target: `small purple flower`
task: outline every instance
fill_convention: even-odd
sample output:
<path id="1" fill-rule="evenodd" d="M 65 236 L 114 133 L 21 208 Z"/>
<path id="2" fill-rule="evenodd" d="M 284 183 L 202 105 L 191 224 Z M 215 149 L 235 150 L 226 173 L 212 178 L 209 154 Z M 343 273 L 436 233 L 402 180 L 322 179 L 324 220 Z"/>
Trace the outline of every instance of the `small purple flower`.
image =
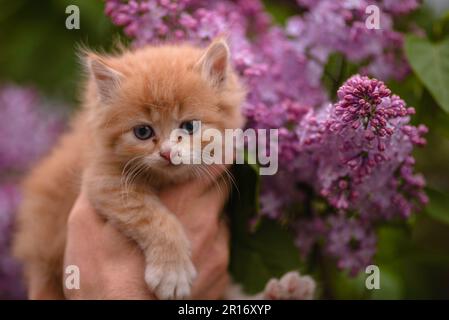
<path id="1" fill-rule="evenodd" d="M 12 230 L 14 218 L 19 202 L 18 181 L 29 168 L 34 163 L 50 148 L 63 128 L 62 111 L 50 110 L 51 103 L 42 99 L 34 89 L 11 85 L 0 86 L 0 215 L 0 299 L 25 298 L 24 289 L 21 283 L 22 275 L 20 271 L 20 266 L 11 256 L 10 250 Z"/>
<path id="2" fill-rule="evenodd" d="M 408 115 L 414 113 L 413 109 L 408 110 L 405 106 L 405 102 L 395 95 L 391 95 L 391 91 L 386 87 L 384 83 L 378 80 L 356 75 L 346 81 L 346 82 L 338 91 L 338 97 L 340 100 L 335 106 L 335 120 L 330 122 L 331 129 L 338 131 L 343 130 L 349 126 L 353 129 L 363 128 L 366 140 L 372 140 L 378 137 L 384 137 L 393 134 L 394 127 L 390 122 L 391 118 L 403 117 Z M 384 148 L 383 144 L 379 144 L 380 149 Z"/>
<path id="3" fill-rule="evenodd" d="M 53 114 L 44 114 L 46 108 L 45 104 L 40 98 L 35 90 L 28 88 L 22 88 L 17 86 L 9 85 L 0 87 L 0 112 L 1 116 L 0 121 L 0 178 L 8 172 L 11 174 L 17 171 L 22 171 L 28 168 L 30 164 L 34 163 L 51 146 L 62 129 L 61 110 L 59 115 Z"/>
<path id="4" fill-rule="evenodd" d="M 0 299 L 17 299 L 25 297 L 24 290 L 21 279 L 22 275 L 20 271 L 20 265 L 10 256 L 10 239 L 14 217 L 14 213 L 17 208 L 19 201 L 19 193 L 17 187 L 11 184 L 0 185 Z"/>
<path id="5" fill-rule="evenodd" d="M 293 228 L 296 235 L 295 240 L 295 244 L 298 248 L 302 258 L 307 258 L 310 254 L 314 246 L 317 245 L 320 238 L 325 235 L 327 228 L 324 221 L 320 218 L 316 217 L 311 219 L 300 219 L 296 221 Z"/>
<path id="6" fill-rule="evenodd" d="M 410 12 L 415 10 L 420 5 L 421 1 L 419 0 L 378 0 L 386 11 L 394 14 L 401 15 L 410 13 Z"/>
<path id="7" fill-rule="evenodd" d="M 376 250 L 376 236 L 372 229 L 364 225 L 358 220 L 346 218 L 342 216 L 332 216 L 328 219 L 329 229 L 326 239 L 326 250 L 329 255 L 337 259 L 337 266 L 341 269 L 349 271 L 351 275 L 355 275 L 367 266 L 371 264 Z"/>

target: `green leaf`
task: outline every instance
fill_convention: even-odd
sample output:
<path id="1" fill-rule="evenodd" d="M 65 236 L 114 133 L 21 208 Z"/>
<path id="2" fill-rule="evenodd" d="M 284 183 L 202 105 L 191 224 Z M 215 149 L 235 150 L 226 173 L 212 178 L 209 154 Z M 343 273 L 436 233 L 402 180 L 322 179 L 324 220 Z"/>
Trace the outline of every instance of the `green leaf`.
<path id="1" fill-rule="evenodd" d="M 426 213 L 434 219 L 449 225 L 449 196 L 435 189 L 427 188 L 427 193 L 430 199 L 430 201 L 426 209 Z"/>
<path id="2" fill-rule="evenodd" d="M 240 191 L 232 193 L 228 208 L 231 218 L 231 254 L 230 271 L 234 279 L 249 293 L 256 293 L 262 290 L 270 278 L 279 277 L 290 270 L 298 270 L 301 265 L 298 251 L 289 232 L 283 228 L 274 221 L 262 219 L 255 231 L 249 231 L 250 220 L 257 216 L 257 203 L 259 176 L 250 165 L 237 165 L 232 169 Z"/>
<path id="3" fill-rule="evenodd" d="M 408 59 L 414 71 L 441 107 L 443 109 L 447 112 L 449 112 L 449 92 L 448 88 L 449 80 L 449 38 L 439 43 L 433 43 L 426 39 L 420 38 L 414 35 L 407 35 L 405 43 L 405 51 Z"/>

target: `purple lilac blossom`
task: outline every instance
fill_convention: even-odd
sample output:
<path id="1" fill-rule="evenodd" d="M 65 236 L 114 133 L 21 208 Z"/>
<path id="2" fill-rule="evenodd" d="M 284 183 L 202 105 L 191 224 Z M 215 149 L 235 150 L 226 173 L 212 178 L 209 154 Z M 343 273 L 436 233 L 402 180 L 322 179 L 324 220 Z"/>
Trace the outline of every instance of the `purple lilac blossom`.
<path id="1" fill-rule="evenodd" d="M 25 89 L 17 86 L 7 85 L 0 88 L 0 111 L 1 115 L 0 122 L 0 177 L 7 172 L 12 173 L 16 171 L 22 171 L 28 168 L 30 164 L 34 163 L 41 154 L 47 150 L 54 141 L 57 134 L 61 129 L 61 122 L 59 118 L 50 114 L 46 114 L 43 108 L 43 103 L 35 90 L 29 88 Z"/>
<path id="2" fill-rule="evenodd" d="M 403 14 L 407 14 L 413 11 L 418 8 L 422 1 L 420 0 L 378 0 L 377 2 L 383 7 L 385 11 L 390 12 L 394 14 L 400 15 Z"/>
<path id="3" fill-rule="evenodd" d="M 337 258 L 337 266 L 341 269 L 348 270 L 351 275 L 356 275 L 362 269 L 371 264 L 374 255 L 376 251 L 376 237 L 372 227 L 364 225 L 363 221 L 353 219 L 349 219 L 338 215 L 334 215 L 329 217 L 327 222 L 329 226 L 329 230 L 327 235 L 326 252 L 331 256 Z"/>
<path id="4" fill-rule="evenodd" d="M 368 0 L 370 1 L 364 0 L 369 4 L 373 4 L 377 5 L 381 8 L 387 12 L 390 12 L 396 14 L 407 14 L 417 9 L 422 1 L 420 0 Z M 330 0 L 296 0 L 299 5 L 308 8 L 313 8 L 321 3 Z M 356 3 L 361 0 L 335 0 L 335 2 L 344 3 Z"/>
<path id="5" fill-rule="evenodd" d="M 384 7 L 380 5 L 380 24 L 379 29 L 367 29 L 366 22 L 368 15 L 365 10 L 371 4 L 378 4 L 377 2 L 368 0 L 341 0 L 337 1 L 329 0 L 307 1 L 309 10 L 302 15 L 293 16 L 287 21 L 286 32 L 295 39 L 298 44 L 306 49 L 308 53 L 319 58 L 324 62 L 331 53 L 340 53 L 353 62 L 362 62 L 366 65 L 360 70 L 375 77 L 381 77 L 385 80 L 390 78 L 401 79 L 407 75 L 409 68 L 403 56 L 402 45 L 403 38 L 401 34 L 393 29 L 393 17 L 391 13 L 383 11 Z"/>
<path id="6" fill-rule="evenodd" d="M 0 185 L 0 299 L 17 299 L 25 297 L 21 280 L 20 265 L 11 257 L 10 250 L 10 239 L 13 225 L 14 213 L 17 207 L 19 200 L 19 193 L 17 188 L 15 185 L 7 183 L 7 184 Z"/>
<path id="7" fill-rule="evenodd" d="M 271 218 L 285 221 L 287 216 L 296 235 L 296 243 L 302 255 L 307 256 L 313 246 L 323 239 L 325 252 L 336 259 L 338 266 L 354 274 L 370 263 L 375 253 L 375 224 L 393 219 L 404 219 L 428 201 L 423 190 L 425 182 L 422 176 L 414 173 L 413 147 L 426 144 L 423 136 L 428 129 L 423 126 L 414 127 L 408 123 L 414 111 L 388 89 L 382 81 L 357 75 L 349 79 L 338 91 L 336 103 L 332 104 L 322 81 L 325 75 L 325 65 L 331 55 L 337 53 L 352 64 L 359 64 L 359 72 L 382 80 L 403 79 L 410 70 L 402 51 L 403 35 L 394 29 L 394 17 L 412 12 L 420 5 L 419 0 L 297 0 L 299 13 L 288 18 L 284 26 L 275 25 L 259 0 L 231 0 L 215 1 L 193 0 L 173 1 L 169 0 L 137 1 L 106 0 L 106 13 L 116 25 L 123 26 L 126 34 L 132 38 L 135 47 L 165 41 L 187 41 L 205 46 L 215 36 L 226 35 L 230 43 L 234 66 L 249 89 L 244 109 L 248 126 L 254 128 L 279 128 L 279 172 L 273 177 L 264 177 L 262 181 L 261 214 Z M 381 28 L 369 30 L 366 26 L 366 6 L 377 5 L 381 15 Z M 304 208 L 291 217 L 300 202 Z M 326 202 L 325 206 L 314 206 L 316 202 Z"/>
<path id="8" fill-rule="evenodd" d="M 428 200 L 424 191 L 425 181 L 422 175 L 413 173 L 414 160 L 411 154 L 415 146 L 422 146 L 426 143 L 423 135 L 428 131 L 425 126 L 414 127 L 409 124 L 410 116 L 415 110 L 406 106 L 404 101 L 390 92 L 383 82 L 355 74 L 338 91 L 339 101 L 317 112 L 318 116 L 312 123 L 309 117 L 308 125 L 300 124 L 298 136 L 307 141 L 299 151 L 297 157 L 310 163 L 296 171 L 298 179 L 312 186 L 316 195 L 325 199 L 329 206 L 322 212 L 308 212 L 315 219 L 323 219 L 323 223 L 334 220 L 325 217 L 337 216 L 354 226 L 363 225 L 364 232 L 358 231 L 359 235 L 369 234 L 369 247 L 356 246 L 349 250 L 344 246 L 333 245 L 332 223 L 328 225 L 329 231 L 322 236 L 323 232 L 317 229 L 315 233 L 325 239 L 325 245 L 332 248 L 332 255 L 338 258 L 338 266 L 348 269 L 353 274 L 364 266 L 360 263 L 373 257 L 374 252 L 370 249 L 375 237 L 374 231 L 376 224 L 406 218 L 426 204 Z M 305 239 L 303 235 L 298 234 L 296 243 L 300 247 L 311 247 L 310 239 Z M 311 139 L 306 139 L 307 135 L 312 135 Z M 312 233 L 309 225 L 308 234 Z M 358 253 L 358 248 L 365 251 Z M 308 254 L 307 249 L 302 254 Z M 309 174 L 313 169 L 314 175 Z M 315 237 L 316 242 L 320 237 Z"/>
<path id="9" fill-rule="evenodd" d="M 34 89 L 21 87 L 14 85 L 0 86 L 0 215 L 0 299 L 17 299 L 26 297 L 21 281 L 20 265 L 11 257 L 10 248 L 14 217 L 19 203 L 20 194 L 18 186 L 21 177 L 52 145 L 63 128 L 62 113 L 50 108 L 52 104 L 42 99 Z"/>

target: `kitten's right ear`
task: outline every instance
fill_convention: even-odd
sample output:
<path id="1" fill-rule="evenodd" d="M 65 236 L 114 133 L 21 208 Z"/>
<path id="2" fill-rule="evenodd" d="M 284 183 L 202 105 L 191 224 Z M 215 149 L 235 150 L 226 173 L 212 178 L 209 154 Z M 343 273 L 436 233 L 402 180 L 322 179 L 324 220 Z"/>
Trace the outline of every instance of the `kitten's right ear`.
<path id="1" fill-rule="evenodd" d="M 96 85 L 100 100 L 105 103 L 107 103 L 111 101 L 120 85 L 120 83 L 123 78 L 123 74 L 109 66 L 106 62 L 96 55 L 91 54 L 87 56 L 87 65 Z"/>
<path id="2" fill-rule="evenodd" d="M 203 78 L 210 82 L 215 87 L 219 86 L 225 81 L 228 72 L 228 68 L 230 55 L 230 51 L 228 46 L 224 38 L 219 38 L 211 43 L 199 60 L 196 65 L 198 69 L 199 68 Z"/>

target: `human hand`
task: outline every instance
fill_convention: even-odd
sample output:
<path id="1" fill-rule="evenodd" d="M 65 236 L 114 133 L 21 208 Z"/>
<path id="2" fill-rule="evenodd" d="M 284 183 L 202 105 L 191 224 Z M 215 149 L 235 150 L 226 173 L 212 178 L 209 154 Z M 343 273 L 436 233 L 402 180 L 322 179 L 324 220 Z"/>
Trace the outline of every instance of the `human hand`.
<path id="1" fill-rule="evenodd" d="M 134 242 L 119 232 L 116 228 L 96 214 L 83 191 L 82 191 L 69 215 L 67 241 L 65 253 L 64 266 L 75 265 L 80 268 L 80 289 L 64 289 L 65 296 L 69 299 L 154 299 L 144 280 L 144 270 L 145 264 L 143 254 Z M 212 186 L 206 181 L 197 180 L 165 190 L 160 193 L 160 199 L 178 218 L 184 227 L 192 246 L 192 259 L 198 273 L 192 288 L 192 299 L 216 299 L 221 298 L 229 280 L 227 272 L 229 256 L 229 238 L 227 226 L 220 216 L 227 194 L 224 187 L 217 188 Z"/>

